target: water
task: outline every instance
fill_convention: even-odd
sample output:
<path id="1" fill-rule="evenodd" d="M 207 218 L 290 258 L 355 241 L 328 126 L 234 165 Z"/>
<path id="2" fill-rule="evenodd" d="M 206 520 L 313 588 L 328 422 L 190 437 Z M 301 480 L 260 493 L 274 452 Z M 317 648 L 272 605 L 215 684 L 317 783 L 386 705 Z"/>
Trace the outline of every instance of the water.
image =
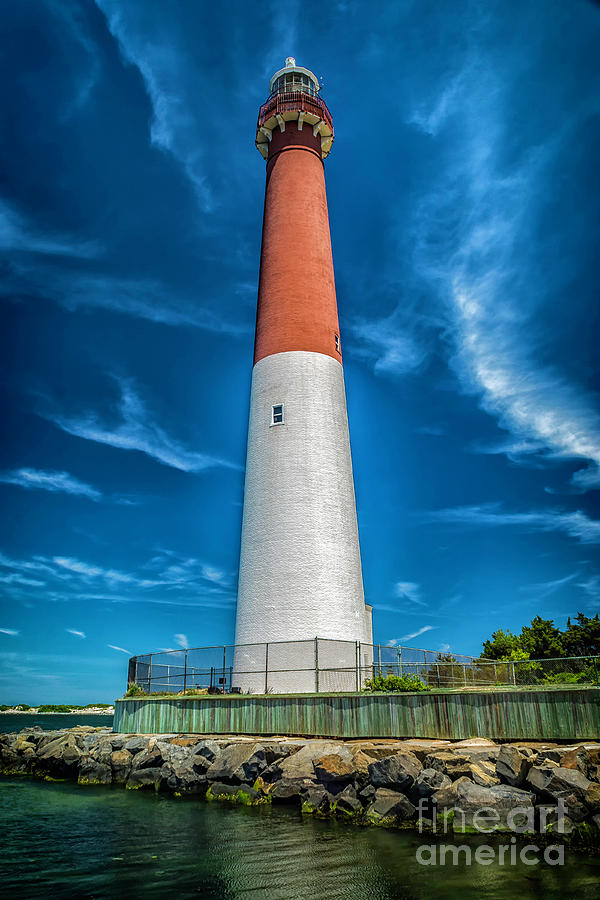
<path id="1" fill-rule="evenodd" d="M 416 849 L 423 840 L 416 833 L 383 831 L 303 818 L 298 811 L 285 807 L 231 808 L 198 800 L 179 800 L 166 796 L 107 787 L 81 787 L 66 783 L 48 784 L 25 779 L 0 779 L 0 820 L 2 824 L 2 852 L 0 856 L 0 880 L 4 896 L 15 898 L 60 897 L 201 897 L 211 900 L 335 900 L 349 898 L 353 900 L 488 900 L 547 898 L 590 900 L 600 896 L 600 860 L 567 852 L 564 866 L 467 866 L 422 867 L 415 860 Z M 469 838 L 471 844 L 494 841 L 490 838 Z"/>
<path id="2" fill-rule="evenodd" d="M 112 715 L 78 713 L 70 714 L 35 714 L 23 713 L 19 714 L 1 713 L 0 718 L 0 733 L 18 732 L 23 729 L 38 726 L 45 730 L 55 730 L 74 727 L 78 725 L 88 725 L 112 728 L 113 720 Z"/>

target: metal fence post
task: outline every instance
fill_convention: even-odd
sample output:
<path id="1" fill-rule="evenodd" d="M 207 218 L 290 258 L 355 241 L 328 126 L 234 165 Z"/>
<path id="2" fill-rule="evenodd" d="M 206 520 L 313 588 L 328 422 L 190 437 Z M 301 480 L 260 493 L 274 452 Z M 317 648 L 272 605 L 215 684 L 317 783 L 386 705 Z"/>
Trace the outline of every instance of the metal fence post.
<path id="1" fill-rule="evenodd" d="M 356 691 L 359 692 L 360 690 L 360 643 L 358 640 L 356 643 Z"/>
<path id="2" fill-rule="evenodd" d="M 150 656 L 150 661 L 148 669 L 148 688 L 147 693 L 151 694 L 151 683 L 152 661 L 152 653 Z"/>
<path id="3" fill-rule="evenodd" d="M 382 673 L 381 666 L 381 644 L 379 644 L 378 647 L 378 666 L 379 671 L 378 673 L 380 677 Z"/>
<path id="4" fill-rule="evenodd" d="M 188 652 L 186 648 L 185 652 L 184 661 L 184 689 L 183 687 L 184 692 L 184 694 L 187 689 L 187 666 Z"/>
<path id="5" fill-rule="evenodd" d="M 269 645 L 268 641 L 265 645 L 265 694 L 268 693 L 268 659 Z"/>
<path id="6" fill-rule="evenodd" d="M 315 651 L 314 649 L 315 655 L 315 689 L 318 694 L 319 691 L 319 669 L 318 646 L 318 637 L 315 637 Z"/>
<path id="7" fill-rule="evenodd" d="M 398 673 L 401 677 L 402 675 L 402 648 L 398 647 L 397 657 L 398 659 Z"/>

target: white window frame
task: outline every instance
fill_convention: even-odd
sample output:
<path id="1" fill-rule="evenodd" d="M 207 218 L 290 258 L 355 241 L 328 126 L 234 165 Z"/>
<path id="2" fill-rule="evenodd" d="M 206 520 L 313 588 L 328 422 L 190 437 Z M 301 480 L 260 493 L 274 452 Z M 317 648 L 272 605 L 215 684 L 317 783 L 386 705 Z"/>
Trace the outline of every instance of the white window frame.
<path id="1" fill-rule="evenodd" d="M 272 405 L 271 424 L 270 422 L 271 427 L 285 424 L 285 407 L 284 403 L 277 403 Z M 279 422 L 274 421 L 276 408 L 281 408 L 281 421 Z"/>

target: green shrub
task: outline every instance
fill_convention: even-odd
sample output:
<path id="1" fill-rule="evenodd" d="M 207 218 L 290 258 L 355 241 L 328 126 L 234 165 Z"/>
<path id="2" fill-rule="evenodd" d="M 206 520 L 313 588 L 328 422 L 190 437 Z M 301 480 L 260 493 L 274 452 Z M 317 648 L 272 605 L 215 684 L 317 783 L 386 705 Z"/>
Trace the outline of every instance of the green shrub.
<path id="1" fill-rule="evenodd" d="M 0 707 L 0 711 L 3 712 L 13 708 L 5 704 L 1 704 Z"/>
<path id="2" fill-rule="evenodd" d="M 23 711 L 27 711 L 31 709 L 31 706 L 27 704 L 21 703 L 23 704 L 19 704 L 14 707 L 16 710 Z"/>
<path id="3" fill-rule="evenodd" d="M 63 704 L 47 704 L 39 706 L 38 712 L 43 713 L 70 713 L 73 707 Z"/>
<path id="4" fill-rule="evenodd" d="M 147 696 L 147 695 L 143 688 L 135 682 L 130 682 L 125 697 L 136 697 Z"/>
<path id="5" fill-rule="evenodd" d="M 388 675 L 384 677 L 383 675 L 378 675 L 366 680 L 364 690 L 370 692 L 418 692 L 427 691 L 431 689 L 428 685 L 424 684 L 418 676 L 414 675 Z"/>

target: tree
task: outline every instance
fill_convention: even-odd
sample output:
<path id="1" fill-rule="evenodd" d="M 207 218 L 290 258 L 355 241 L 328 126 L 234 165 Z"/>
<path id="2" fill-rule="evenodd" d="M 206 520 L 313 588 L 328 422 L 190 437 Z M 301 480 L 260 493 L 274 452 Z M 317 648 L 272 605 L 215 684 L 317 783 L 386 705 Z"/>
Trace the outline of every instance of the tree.
<path id="1" fill-rule="evenodd" d="M 483 645 L 483 656 L 488 659 L 493 659 L 498 660 L 511 658 L 511 652 L 521 649 L 520 641 L 520 637 L 507 630 L 499 629 L 492 634 L 491 640 L 485 641 Z"/>
<path id="2" fill-rule="evenodd" d="M 527 652 L 531 659 L 545 659 L 561 657 L 566 655 L 563 640 L 563 636 L 559 628 L 555 626 L 553 620 L 546 620 L 536 615 L 529 626 L 523 626 L 519 640 L 520 647 Z"/>
<path id="3" fill-rule="evenodd" d="M 582 613 L 577 613 L 574 623 L 568 618 L 563 640 L 567 656 L 600 656 L 600 619 L 597 614 L 591 619 Z"/>

